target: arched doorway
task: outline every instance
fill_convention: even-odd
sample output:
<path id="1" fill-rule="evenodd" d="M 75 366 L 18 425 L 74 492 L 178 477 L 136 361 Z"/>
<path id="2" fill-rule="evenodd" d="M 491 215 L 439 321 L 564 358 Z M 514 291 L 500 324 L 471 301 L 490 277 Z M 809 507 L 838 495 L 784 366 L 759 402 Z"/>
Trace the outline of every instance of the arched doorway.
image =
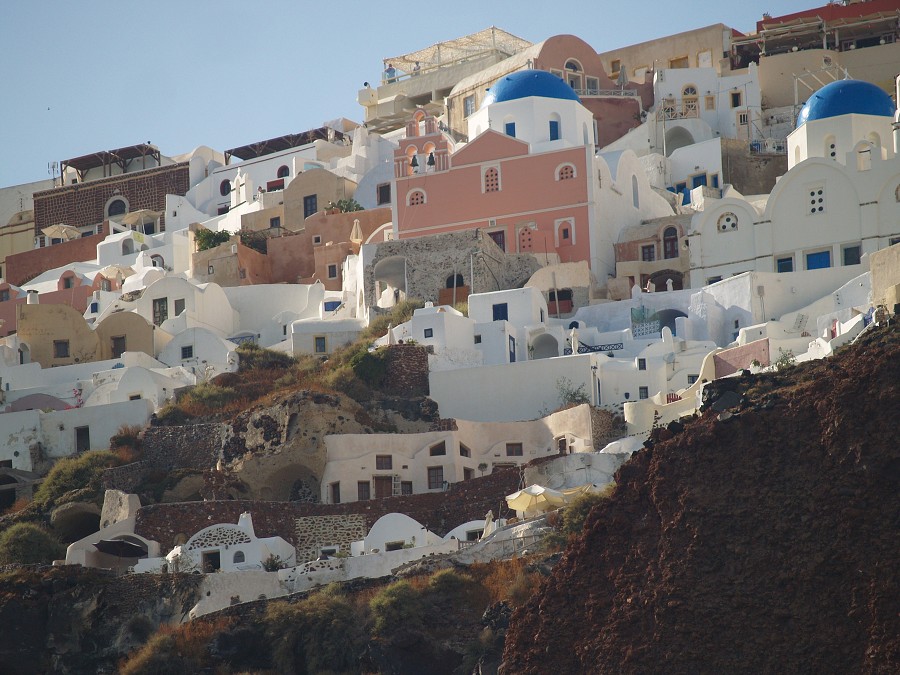
<path id="1" fill-rule="evenodd" d="M 665 327 L 669 328 L 673 335 L 677 335 L 676 328 L 676 318 L 681 317 L 686 317 L 687 315 L 683 312 L 679 310 L 668 309 L 666 310 L 661 310 L 657 312 L 657 318 L 660 324 L 660 330 Z"/>
<path id="2" fill-rule="evenodd" d="M 535 360 L 540 359 L 551 358 L 559 356 L 559 347 L 557 339 L 552 334 L 544 333 L 535 337 L 531 343 L 531 358 Z"/>

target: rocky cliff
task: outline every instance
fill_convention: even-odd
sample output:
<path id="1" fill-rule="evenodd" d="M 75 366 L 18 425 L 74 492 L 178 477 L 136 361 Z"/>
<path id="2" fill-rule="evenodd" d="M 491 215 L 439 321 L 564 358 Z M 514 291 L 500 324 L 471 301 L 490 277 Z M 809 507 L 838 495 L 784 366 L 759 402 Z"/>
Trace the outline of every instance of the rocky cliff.
<path id="1" fill-rule="evenodd" d="M 616 673 L 900 673 L 900 499 L 900 447 L 896 430 L 900 408 L 900 333 L 896 326 L 875 330 L 837 356 L 768 375 L 748 375 L 715 383 L 711 400 L 732 388 L 735 406 L 725 413 L 709 408 L 677 435 L 658 429 L 653 443 L 620 469 L 613 497 L 593 510 L 582 537 L 571 547 L 541 590 L 513 615 L 504 653 L 504 673 Z"/>

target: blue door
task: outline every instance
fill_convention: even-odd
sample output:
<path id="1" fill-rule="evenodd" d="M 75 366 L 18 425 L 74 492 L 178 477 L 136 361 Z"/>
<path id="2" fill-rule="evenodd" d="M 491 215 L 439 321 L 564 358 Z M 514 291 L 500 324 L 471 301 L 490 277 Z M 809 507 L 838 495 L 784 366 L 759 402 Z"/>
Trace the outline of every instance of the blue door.
<path id="1" fill-rule="evenodd" d="M 819 252 L 806 254 L 807 270 L 820 269 L 831 267 L 830 258 L 830 251 L 823 251 Z"/>
<path id="2" fill-rule="evenodd" d="M 513 137 L 517 136 L 516 135 L 516 126 L 514 122 L 510 122 L 505 124 L 505 131 L 506 135 Z"/>
<path id="3" fill-rule="evenodd" d="M 692 188 L 695 188 L 701 186 L 707 185 L 707 177 L 706 173 L 701 175 L 695 176 L 692 177 Z"/>

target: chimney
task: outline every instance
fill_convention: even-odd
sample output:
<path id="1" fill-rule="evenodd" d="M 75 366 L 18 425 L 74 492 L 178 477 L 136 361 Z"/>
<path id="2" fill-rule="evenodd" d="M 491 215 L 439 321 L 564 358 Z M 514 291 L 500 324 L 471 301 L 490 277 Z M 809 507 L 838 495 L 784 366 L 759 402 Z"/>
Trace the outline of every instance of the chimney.
<path id="1" fill-rule="evenodd" d="M 39 295 L 37 290 L 27 290 L 27 297 L 26 304 L 32 305 L 35 304 L 39 304 Z"/>

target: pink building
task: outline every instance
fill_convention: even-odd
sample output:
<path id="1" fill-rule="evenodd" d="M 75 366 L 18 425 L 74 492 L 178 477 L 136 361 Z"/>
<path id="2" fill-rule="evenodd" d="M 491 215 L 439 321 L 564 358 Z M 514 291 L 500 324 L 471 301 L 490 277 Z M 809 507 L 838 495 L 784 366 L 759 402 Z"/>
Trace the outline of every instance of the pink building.
<path id="1" fill-rule="evenodd" d="M 591 231 L 595 218 L 593 170 L 594 138 L 593 117 L 569 85 L 547 71 L 525 70 L 506 75 L 491 88 L 480 110 L 468 117 L 471 142 L 454 152 L 452 142 L 422 110 L 417 111 L 395 153 L 396 200 L 395 233 L 401 239 L 479 228 L 483 228 L 505 252 L 545 254 L 548 262 L 591 261 Z"/>

